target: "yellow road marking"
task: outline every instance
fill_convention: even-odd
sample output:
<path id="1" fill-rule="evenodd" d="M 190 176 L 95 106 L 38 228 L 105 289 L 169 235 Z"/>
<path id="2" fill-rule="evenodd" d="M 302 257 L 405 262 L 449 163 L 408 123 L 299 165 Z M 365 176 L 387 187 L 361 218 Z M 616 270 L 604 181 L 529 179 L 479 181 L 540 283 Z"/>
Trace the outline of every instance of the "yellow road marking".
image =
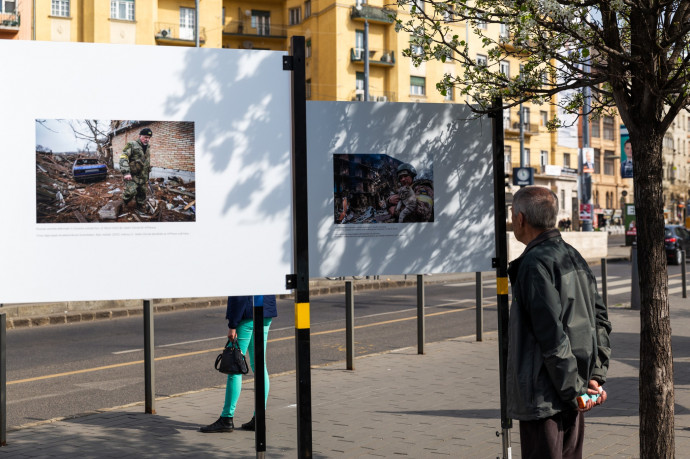
<path id="1" fill-rule="evenodd" d="M 5 384 L 10 385 L 31 382 L 93 372 L 130 366 L 144 364 L 145 360 L 139 360 L 135 361 L 78 370 L 17 380 L 9 381 Z M 222 351 L 222 348 L 217 348 L 172 355 L 154 358 L 154 361 L 160 361 Z M 417 320 L 416 316 L 390 320 L 368 324 L 355 326 L 354 329 L 359 329 L 411 320 Z M 425 314 L 426 317 L 437 316 L 474 309 L 474 306 L 464 308 Z M 311 336 L 331 334 L 345 331 L 345 328 L 335 329 L 312 333 Z M 268 343 L 295 339 L 293 335 L 279 338 L 269 339 Z M 495 304 L 487 304 L 490 306 Z"/>

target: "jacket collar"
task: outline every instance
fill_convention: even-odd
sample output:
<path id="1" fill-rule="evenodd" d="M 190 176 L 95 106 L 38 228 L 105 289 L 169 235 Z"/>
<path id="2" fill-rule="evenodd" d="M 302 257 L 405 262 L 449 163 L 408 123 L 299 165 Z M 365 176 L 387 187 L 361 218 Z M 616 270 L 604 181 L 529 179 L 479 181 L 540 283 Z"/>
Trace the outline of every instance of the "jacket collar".
<path id="1" fill-rule="evenodd" d="M 538 236 L 530 242 L 528 244 L 522 254 L 521 257 L 523 256 L 530 250 L 534 247 L 546 241 L 546 240 L 562 236 L 559 230 L 555 228 L 551 229 L 543 232 Z"/>

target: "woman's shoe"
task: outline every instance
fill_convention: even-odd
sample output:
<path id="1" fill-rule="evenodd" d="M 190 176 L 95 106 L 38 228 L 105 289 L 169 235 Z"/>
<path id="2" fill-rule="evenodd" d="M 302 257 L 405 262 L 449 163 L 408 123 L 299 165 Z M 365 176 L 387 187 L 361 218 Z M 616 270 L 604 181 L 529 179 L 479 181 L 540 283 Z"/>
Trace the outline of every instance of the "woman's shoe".
<path id="1" fill-rule="evenodd" d="M 251 420 L 241 426 L 243 430 L 254 431 L 255 431 L 255 417 L 253 416 Z"/>
<path id="2" fill-rule="evenodd" d="M 205 433 L 233 432 L 234 428 L 233 417 L 224 417 L 220 416 L 218 420 L 211 424 L 207 426 L 200 427 L 199 431 Z"/>

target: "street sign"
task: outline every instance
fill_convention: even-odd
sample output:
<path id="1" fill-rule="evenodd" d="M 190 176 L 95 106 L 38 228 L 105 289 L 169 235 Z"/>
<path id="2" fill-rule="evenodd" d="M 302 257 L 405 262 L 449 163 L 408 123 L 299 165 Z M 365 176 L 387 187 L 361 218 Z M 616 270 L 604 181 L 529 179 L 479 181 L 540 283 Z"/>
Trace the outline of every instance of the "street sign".
<path id="1" fill-rule="evenodd" d="M 520 186 L 526 186 L 534 184 L 534 169 L 530 167 L 520 167 L 516 168 L 513 168 L 513 185 Z"/>

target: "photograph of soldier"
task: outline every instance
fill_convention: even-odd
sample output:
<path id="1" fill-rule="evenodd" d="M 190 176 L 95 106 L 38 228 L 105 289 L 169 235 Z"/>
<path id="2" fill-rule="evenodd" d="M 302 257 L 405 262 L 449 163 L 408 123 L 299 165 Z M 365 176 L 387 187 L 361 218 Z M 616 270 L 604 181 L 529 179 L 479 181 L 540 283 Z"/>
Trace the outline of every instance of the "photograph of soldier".
<path id="1" fill-rule="evenodd" d="M 123 193 L 123 201 L 126 207 L 134 198 L 138 210 L 142 212 L 146 212 L 146 204 L 149 176 L 151 170 L 150 159 L 151 155 L 150 146 L 150 142 L 154 132 L 149 128 L 144 128 L 139 133 L 139 139 L 127 142 L 120 157 L 120 170 L 123 176 L 125 189 Z"/>
<path id="2" fill-rule="evenodd" d="M 418 171 L 412 164 L 401 161 L 388 155 L 376 154 L 337 154 L 333 156 L 334 164 L 334 223 L 340 224 L 433 222 L 433 168 L 430 160 Z"/>

